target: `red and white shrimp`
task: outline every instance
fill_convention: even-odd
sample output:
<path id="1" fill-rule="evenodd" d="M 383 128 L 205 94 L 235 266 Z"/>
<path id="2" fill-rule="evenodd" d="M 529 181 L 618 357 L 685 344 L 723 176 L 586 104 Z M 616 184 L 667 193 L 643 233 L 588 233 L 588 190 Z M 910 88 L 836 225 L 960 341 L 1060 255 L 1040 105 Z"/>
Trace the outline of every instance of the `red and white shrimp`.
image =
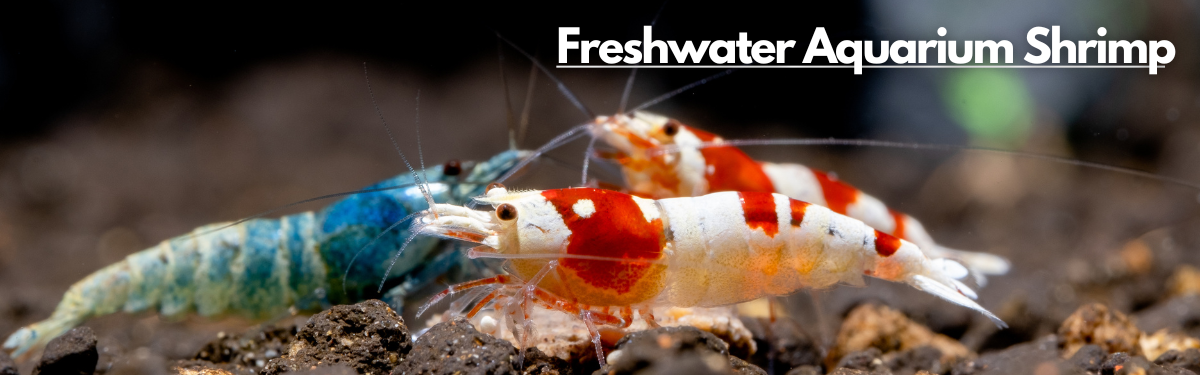
<path id="1" fill-rule="evenodd" d="M 636 195 L 655 198 L 699 196 L 718 191 L 773 192 L 828 208 L 836 213 L 849 216 L 885 233 L 913 242 L 929 257 L 959 259 L 974 271 L 983 274 L 1006 274 L 1011 264 L 1006 259 L 992 254 L 951 249 L 936 244 L 920 222 L 911 216 L 888 208 L 882 201 L 859 190 L 828 173 L 797 164 L 760 162 L 752 159 L 737 147 L 720 145 L 722 137 L 685 125 L 674 119 L 637 110 L 631 115 L 598 116 L 592 127 L 593 135 L 619 150 L 615 158 L 621 164 L 630 192 Z"/>
<path id="2" fill-rule="evenodd" d="M 649 309 L 660 306 L 701 307 L 728 305 L 770 296 L 790 294 L 803 288 L 824 288 L 840 283 L 863 285 L 863 275 L 906 284 L 982 314 L 1003 327 L 1005 323 L 972 300 L 976 294 L 959 280 L 969 274 L 963 266 L 951 260 L 928 258 L 917 246 L 825 208 L 769 192 L 719 192 L 702 196 L 653 200 L 608 190 L 577 188 L 509 193 L 504 187 L 494 187 L 476 201 L 494 206 L 495 212 L 473 210 L 459 206 L 439 204 L 418 222 L 420 232 L 483 244 L 470 252 L 472 256 L 508 259 L 509 274 L 454 286 L 431 300 L 430 305 L 453 293 L 481 286 L 490 291 L 471 314 L 498 298 L 509 301 L 506 313 L 518 316 L 510 327 L 519 338 L 520 310 L 534 303 L 579 315 L 593 330 L 594 342 L 599 343 L 594 324 L 630 324 L 635 311 L 655 325 Z"/>

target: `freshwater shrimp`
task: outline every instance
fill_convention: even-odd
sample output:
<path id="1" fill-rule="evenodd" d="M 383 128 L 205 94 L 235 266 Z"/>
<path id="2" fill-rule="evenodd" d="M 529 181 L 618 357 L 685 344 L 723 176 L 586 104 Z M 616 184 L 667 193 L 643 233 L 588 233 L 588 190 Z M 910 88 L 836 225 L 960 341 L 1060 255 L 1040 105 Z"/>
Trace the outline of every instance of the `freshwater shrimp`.
<path id="1" fill-rule="evenodd" d="M 426 196 L 441 201 L 463 203 L 484 192 L 485 185 L 513 171 L 531 152 L 510 150 L 479 163 L 453 161 L 421 171 L 428 195 L 415 183 L 414 174 L 405 174 L 371 185 L 317 212 L 306 212 L 273 219 L 258 219 L 206 225 L 129 256 L 90 275 L 70 287 L 50 318 L 22 328 L 9 336 L 2 346 L 17 356 L 44 345 L 50 340 L 89 318 L 122 311 L 131 313 L 157 308 L 162 315 L 173 316 L 193 311 L 202 316 L 232 314 L 261 319 L 285 313 L 291 308 L 311 311 L 328 305 L 382 297 L 398 308 L 408 293 L 420 289 L 464 260 L 456 251 L 440 251 L 436 238 L 412 238 L 405 253 L 397 255 L 397 249 L 411 236 L 406 228 L 390 230 L 428 208 Z M 392 288 L 380 296 L 375 289 L 384 278 Z M 388 272 L 388 260 L 397 256 L 395 271 Z"/>
<path id="2" fill-rule="evenodd" d="M 976 283 L 986 284 L 986 275 L 1006 274 L 1012 264 L 1006 259 L 993 254 L 952 249 L 937 244 L 918 220 L 906 214 L 890 209 L 881 201 L 838 179 L 833 175 L 798 164 L 758 162 L 734 146 L 712 145 L 721 142 L 721 137 L 683 124 L 676 120 L 638 110 L 731 72 L 726 71 L 673 91 L 636 107 L 631 116 L 625 113 L 626 104 L 636 71 L 630 74 L 616 116 L 598 116 L 584 105 L 553 73 L 535 58 L 510 41 L 497 36 L 531 61 L 533 65 L 558 85 L 559 91 L 591 121 L 592 141 L 585 156 L 584 173 L 585 179 L 595 140 L 600 139 L 619 150 L 612 158 L 621 164 L 628 191 L 635 195 L 651 198 L 693 197 L 720 191 L 765 192 L 779 193 L 795 199 L 824 206 L 839 214 L 850 216 L 886 233 L 916 243 L 919 249 L 932 258 L 954 258 L 963 261 L 975 274 Z"/>
<path id="3" fill-rule="evenodd" d="M 494 212 L 472 210 L 458 205 L 439 204 L 412 223 L 415 232 L 482 244 L 469 252 L 471 257 L 506 259 L 507 274 L 452 286 L 429 301 L 427 307 L 452 294 L 480 287 L 486 294 L 468 315 L 473 315 L 490 303 L 499 303 L 516 337 L 526 337 L 531 331 L 525 317 L 531 303 L 577 315 L 589 326 L 598 355 L 603 363 L 596 324 L 628 326 L 636 312 L 655 327 L 650 308 L 663 306 L 706 307 L 729 305 L 764 297 L 790 294 L 804 288 L 825 288 L 840 283 L 862 286 L 864 276 L 900 282 L 983 314 L 1002 328 L 1006 323 L 973 301 L 977 294 L 959 280 L 969 275 L 967 269 L 951 259 L 930 259 L 915 244 L 875 229 L 858 220 L 819 206 L 768 192 L 718 192 L 701 196 L 652 200 L 610 190 L 575 188 L 510 193 L 502 186 L 494 186 L 476 201 L 494 206 Z"/>
<path id="4" fill-rule="evenodd" d="M 630 190 L 635 195 L 658 198 L 698 196 L 717 191 L 774 192 L 796 199 L 827 207 L 834 212 L 855 218 L 878 230 L 912 242 L 931 258 L 953 258 L 961 260 L 971 269 L 981 274 L 992 275 L 1006 274 L 1010 267 L 1008 259 L 992 254 L 951 249 L 937 244 L 918 220 L 909 215 L 890 209 L 882 201 L 838 179 L 835 175 L 798 164 L 755 161 L 735 146 L 721 146 L 721 137 L 684 124 L 677 120 L 643 111 L 635 111 L 630 115 L 596 116 L 592 129 L 593 135 L 619 150 L 613 157 L 620 164 Z"/>

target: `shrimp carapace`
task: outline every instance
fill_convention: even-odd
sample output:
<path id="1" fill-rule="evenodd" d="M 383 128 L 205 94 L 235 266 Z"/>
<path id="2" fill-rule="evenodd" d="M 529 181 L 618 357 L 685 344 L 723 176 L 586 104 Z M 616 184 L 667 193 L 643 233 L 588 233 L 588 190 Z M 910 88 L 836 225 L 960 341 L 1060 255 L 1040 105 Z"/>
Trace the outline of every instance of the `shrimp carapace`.
<path id="1" fill-rule="evenodd" d="M 826 207 L 837 213 L 861 220 L 873 228 L 917 244 L 930 258 L 958 258 L 980 274 L 1006 274 L 1011 264 L 1004 258 L 991 254 L 950 249 L 936 244 L 920 222 L 908 215 L 889 209 L 883 202 L 838 179 L 834 175 L 797 164 L 758 162 L 736 147 L 722 144 L 723 138 L 666 117 L 639 111 L 631 115 L 598 116 L 592 127 L 594 135 L 619 150 L 613 157 L 621 164 L 631 194 L 654 198 L 691 197 L 721 191 L 772 192 Z"/>

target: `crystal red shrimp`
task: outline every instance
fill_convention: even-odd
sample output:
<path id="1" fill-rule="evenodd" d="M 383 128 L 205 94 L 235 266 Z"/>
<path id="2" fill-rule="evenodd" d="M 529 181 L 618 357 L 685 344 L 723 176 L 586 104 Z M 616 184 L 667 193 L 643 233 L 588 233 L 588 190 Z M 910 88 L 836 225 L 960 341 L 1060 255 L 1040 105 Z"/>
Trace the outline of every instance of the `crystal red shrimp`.
<path id="1" fill-rule="evenodd" d="M 644 197 L 661 198 L 698 196 L 717 191 L 772 192 L 826 207 L 833 211 L 862 221 L 871 227 L 916 244 L 928 257 L 959 259 L 974 271 L 983 274 L 1005 274 L 1011 264 L 1004 258 L 991 254 L 950 249 L 936 244 L 920 222 L 908 215 L 888 208 L 883 202 L 838 179 L 834 175 L 797 164 L 761 162 L 752 159 L 735 146 L 712 146 L 723 141 L 720 137 L 666 117 L 639 111 L 630 115 L 598 116 L 592 128 L 594 135 L 619 150 L 615 158 L 621 165 L 631 193 Z"/>
<path id="2" fill-rule="evenodd" d="M 471 256 L 507 259 L 507 275 L 454 286 L 432 299 L 430 305 L 453 293 L 479 287 L 493 288 L 483 302 L 492 301 L 509 319 L 515 336 L 530 325 L 521 310 L 533 303 L 576 314 L 589 324 L 629 324 L 635 311 L 646 318 L 651 308 L 660 306 L 701 307 L 728 305 L 768 296 L 789 294 L 804 288 L 824 288 L 840 283 L 862 285 L 864 275 L 906 284 L 982 314 L 1003 327 L 1005 323 L 972 300 L 975 292 L 959 281 L 969 272 L 953 260 L 927 258 L 914 244 L 869 227 L 862 222 L 822 207 L 768 192 L 719 192 L 702 196 L 653 200 L 609 190 L 578 188 L 510 193 L 502 187 L 493 187 L 478 202 L 495 206 L 495 213 L 441 203 L 415 223 L 422 233 L 480 243 Z"/>

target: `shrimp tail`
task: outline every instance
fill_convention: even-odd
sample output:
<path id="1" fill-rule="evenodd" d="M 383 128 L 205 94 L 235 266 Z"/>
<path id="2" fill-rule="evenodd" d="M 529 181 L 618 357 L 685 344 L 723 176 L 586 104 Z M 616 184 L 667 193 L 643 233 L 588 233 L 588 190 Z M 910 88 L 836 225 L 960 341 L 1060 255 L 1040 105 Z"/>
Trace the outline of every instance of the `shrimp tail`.
<path id="1" fill-rule="evenodd" d="M 955 261 L 947 259 L 936 259 L 929 261 L 926 274 L 915 273 L 909 276 L 904 282 L 919 290 L 932 294 L 950 302 L 976 311 L 987 317 L 1000 328 L 1008 328 L 1007 324 L 994 314 L 984 308 L 974 301 L 977 296 L 974 291 L 958 280 L 967 277 L 970 273 L 965 266 Z"/>
<path id="2" fill-rule="evenodd" d="M 162 315 L 177 316 L 193 311 L 207 317 L 232 312 L 254 318 L 263 318 L 292 304 L 301 291 L 313 290 L 312 282 L 288 282 L 301 278 L 288 276 L 321 276 L 325 266 L 301 239 L 313 224 L 313 213 L 303 213 L 277 220 L 257 219 L 231 226 L 222 223 L 199 227 L 190 234 L 166 240 L 151 248 L 135 253 L 88 276 L 72 285 L 49 318 L 20 329 L 6 339 L 2 347 L 17 356 L 37 348 L 89 318 L 123 311 L 128 313 L 158 309 Z"/>
<path id="3" fill-rule="evenodd" d="M 982 252 L 976 252 L 954 249 L 938 245 L 933 245 L 932 250 L 929 255 L 934 258 L 946 258 L 955 259 L 962 262 L 969 269 L 972 276 L 977 285 L 981 287 L 988 285 L 986 275 L 1000 275 L 1007 274 L 1011 266 L 1011 262 L 1006 258 L 993 254 Z"/>
<path id="4" fill-rule="evenodd" d="M 20 356 L 32 349 L 44 346 L 51 339 L 58 336 L 76 326 L 89 317 L 116 312 L 125 304 L 129 291 L 130 276 L 128 270 L 129 265 L 127 261 L 122 261 L 105 268 L 76 283 L 68 290 L 50 318 L 22 328 L 8 337 L 3 345 L 4 349 L 11 350 L 14 357 Z"/>

